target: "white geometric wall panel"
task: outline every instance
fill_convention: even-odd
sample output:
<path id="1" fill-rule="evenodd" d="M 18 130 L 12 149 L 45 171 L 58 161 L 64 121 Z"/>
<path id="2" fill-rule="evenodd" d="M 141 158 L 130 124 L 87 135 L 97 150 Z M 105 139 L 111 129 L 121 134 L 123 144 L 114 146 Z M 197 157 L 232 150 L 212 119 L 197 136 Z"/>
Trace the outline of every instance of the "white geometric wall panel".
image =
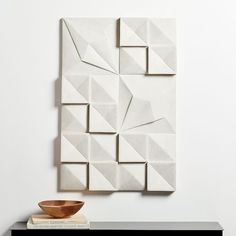
<path id="1" fill-rule="evenodd" d="M 62 105 L 61 112 L 61 157 L 60 186 L 61 190 L 119 191 L 175 191 L 176 184 L 175 175 L 176 170 L 175 135 L 176 120 L 175 116 L 176 60 L 176 36 L 174 19 L 140 18 L 68 18 L 62 20 L 62 78 L 61 101 Z"/>

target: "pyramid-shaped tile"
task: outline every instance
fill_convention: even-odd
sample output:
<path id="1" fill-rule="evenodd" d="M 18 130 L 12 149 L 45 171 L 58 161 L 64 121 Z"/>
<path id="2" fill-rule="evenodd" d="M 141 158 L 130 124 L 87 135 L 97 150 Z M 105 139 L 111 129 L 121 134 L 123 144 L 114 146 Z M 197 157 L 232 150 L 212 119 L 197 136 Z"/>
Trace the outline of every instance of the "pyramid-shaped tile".
<path id="1" fill-rule="evenodd" d="M 169 18 L 150 18 L 148 21 L 149 34 L 148 39 L 149 37 L 149 43 L 148 41 L 149 46 L 157 45 L 159 46 L 166 45 L 170 45 L 174 46 L 176 42 L 176 26 L 175 19 Z"/>
<path id="2" fill-rule="evenodd" d="M 175 159 L 175 149 L 176 151 L 175 144 L 176 146 L 175 138 L 175 134 L 152 134 L 154 135 L 149 135 L 148 142 L 148 160 L 151 161 L 167 161 L 165 162 L 174 161 Z"/>
<path id="3" fill-rule="evenodd" d="M 62 79 L 62 103 L 70 103 L 70 104 L 74 103 L 81 104 L 88 103 L 89 101 L 89 89 L 90 91 L 89 84 L 89 76 L 81 75 L 77 76 L 64 76 Z"/>
<path id="4" fill-rule="evenodd" d="M 142 134 L 120 134 L 119 137 L 119 162 L 146 162 L 147 150 L 147 136 Z"/>
<path id="5" fill-rule="evenodd" d="M 135 191 L 143 191 L 145 188 L 145 174 L 146 176 L 145 170 L 146 165 L 144 164 L 119 164 L 119 190 L 123 190 L 128 191 L 132 190 Z"/>
<path id="6" fill-rule="evenodd" d="M 62 106 L 61 121 L 61 132 L 64 133 L 76 133 L 87 132 L 87 110 L 88 106 L 86 105 L 64 105 Z"/>
<path id="7" fill-rule="evenodd" d="M 116 149 L 117 143 L 116 145 L 117 140 L 117 136 L 116 135 L 106 134 L 92 134 L 94 135 L 90 135 L 90 161 L 96 162 L 109 161 L 109 162 L 116 161 Z"/>
<path id="8" fill-rule="evenodd" d="M 120 46 L 147 46 L 147 25 L 148 23 L 147 18 L 121 18 L 120 21 Z"/>
<path id="9" fill-rule="evenodd" d="M 139 74 L 145 74 L 146 72 L 147 53 L 146 52 L 147 50 L 148 49 L 139 47 L 140 48 L 132 47 L 125 47 L 120 49 L 120 74 L 127 75 L 132 74 L 130 75 Z"/>
<path id="10" fill-rule="evenodd" d="M 83 133 L 81 134 L 67 134 L 61 135 L 61 162 L 88 162 L 89 156 L 89 134 Z"/>
<path id="11" fill-rule="evenodd" d="M 91 106 L 90 104 L 89 115 L 89 132 L 112 133 L 115 133 L 117 128 L 117 108 L 116 104 L 92 104 Z"/>
<path id="12" fill-rule="evenodd" d="M 115 162 L 93 163 L 91 162 L 89 165 L 89 190 L 96 191 L 116 191 L 117 189 L 117 163 Z"/>
<path id="13" fill-rule="evenodd" d="M 175 163 L 173 162 L 160 162 L 150 163 L 149 161 L 147 168 L 147 190 L 150 191 L 175 191 L 175 178 L 176 172 Z"/>
<path id="14" fill-rule="evenodd" d="M 60 173 L 60 189 L 63 190 L 85 190 L 87 187 L 87 165 L 85 164 L 61 164 Z"/>
<path id="15" fill-rule="evenodd" d="M 112 76 L 92 76 L 91 81 L 91 102 L 94 103 L 115 103 L 118 101 L 119 83 L 119 78 L 120 77 L 111 75 Z"/>
<path id="16" fill-rule="evenodd" d="M 153 46 L 148 48 L 148 74 L 175 74 L 176 72 L 176 48 L 173 46 Z"/>

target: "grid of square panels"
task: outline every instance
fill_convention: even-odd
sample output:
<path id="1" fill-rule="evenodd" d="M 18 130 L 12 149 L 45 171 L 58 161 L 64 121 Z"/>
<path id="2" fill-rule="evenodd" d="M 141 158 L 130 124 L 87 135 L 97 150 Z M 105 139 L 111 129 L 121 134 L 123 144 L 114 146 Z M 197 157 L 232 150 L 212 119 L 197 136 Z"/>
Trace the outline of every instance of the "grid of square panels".
<path id="1" fill-rule="evenodd" d="M 174 116 L 174 77 L 168 75 L 176 74 L 175 25 L 173 19 L 121 18 L 122 19 L 106 18 L 102 19 L 86 18 L 69 18 L 62 21 L 63 34 L 62 63 L 62 101 L 61 126 L 61 149 L 60 186 L 61 190 L 75 191 L 88 189 L 92 191 L 175 191 L 175 129 L 173 124 Z M 156 106 L 158 111 L 153 112 L 152 101 L 140 97 L 129 85 L 130 78 L 132 83 L 137 85 L 141 81 L 146 83 L 153 78 L 153 83 L 159 88 L 155 100 L 160 101 L 160 106 Z M 117 25 L 120 25 L 120 31 L 119 48 L 117 45 Z M 166 78 L 157 76 L 166 74 Z"/>

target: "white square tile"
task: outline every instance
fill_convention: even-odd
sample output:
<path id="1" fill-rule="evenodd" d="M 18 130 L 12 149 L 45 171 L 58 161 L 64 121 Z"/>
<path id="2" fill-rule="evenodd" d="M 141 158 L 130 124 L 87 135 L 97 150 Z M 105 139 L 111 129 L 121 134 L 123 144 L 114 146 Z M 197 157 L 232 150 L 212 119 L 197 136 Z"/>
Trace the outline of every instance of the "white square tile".
<path id="1" fill-rule="evenodd" d="M 88 125 L 87 127 L 88 120 L 87 111 L 88 106 L 86 105 L 64 105 L 62 106 L 61 117 L 61 132 L 64 133 L 82 133 L 87 132 Z"/>
<path id="2" fill-rule="evenodd" d="M 133 18 L 123 17 L 121 18 L 120 19 L 120 46 L 147 46 L 147 39 L 148 23 L 148 19 L 146 18 Z"/>
<path id="3" fill-rule="evenodd" d="M 89 134 L 85 133 L 80 133 L 82 134 L 62 134 L 61 137 L 61 162 L 80 162 L 85 163 L 89 161 Z"/>
<path id="4" fill-rule="evenodd" d="M 146 170 L 146 164 L 119 164 L 119 190 L 132 191 L 130 190 L 137 191 L 141 191 L 145 190 Z"/>
<path id="5" fill-rule="evenodd" d="M 138 47 L 125 47 L 120 49 L 120 74 L 125 75 L 145 74 L 147 71 L 147 50 L 146 48 Z"/>
<path id="6" fill-rule="evenodd" d="M 61 164 L 60 175 L 60 189 L 63 190 L 85 190 L 87 187 L 87 164 Z"/>
<path id="7" fill-rule="evenodd" d="M 89 132 L 98 133 L 116 133 L 117 129 L 117 105 L 115 104 L 91 104 L 89 108 Z"/>
<path id="8" fill-rule="evenodd" d="M 143 134 L 120 134 L 119 137 L 119 162 L 146 162 L 147 154 L 147 136 Z"/>
<path id="9" fill-rule="evenodd" d="M 149 162 L 147 165 L 147 191 L 168 191 L 172 192 L 175 191 L 176 182 L 175 178 L 176 174 L 176 166 L 174 162 Z"/>
<path id="10" fill-rule="evenodd" d="M 105 162 L 101 163 L 97 162 L 97 163 L 90 162 L 89 167 L 89 190 L 94 191 L 116 191 L 117 189 L 117 163 L 115 162 Z"/>
<path id="11" fill-rule="evenodd" d="M 117 153 L 116 149 L 117 143 L 117 137 L 116 135 L 106 134 L 92 134 L 94 135 L 90 135 L 90 148 L 91 146 L 90 155 L 90 161 L 95 162 L 114 161 L 112 162 L 116 161 L 117 157 Z"/>

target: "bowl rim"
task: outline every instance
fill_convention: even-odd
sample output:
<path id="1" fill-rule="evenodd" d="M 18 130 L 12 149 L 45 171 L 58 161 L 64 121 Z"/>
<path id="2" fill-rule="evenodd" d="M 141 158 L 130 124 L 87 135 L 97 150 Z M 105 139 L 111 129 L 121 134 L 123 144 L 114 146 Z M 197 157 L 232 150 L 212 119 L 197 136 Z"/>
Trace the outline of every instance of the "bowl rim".
<path id="1" fill-rule="evenodd" d="M 50 200 L 44 200 L 39 202 L 38 204 L 39 206 L 48 207 L 58 208 L 59 207 L 67 207 L 79 205 L 83 205 L 85 203 L 84 201 L 76 200 L 61 200 L 63 199 L 55 200 L 57 199 L 53 200 L 49 199 Z M 44 203 L 47 202 L 57 202 L 55 201 L 60 202 L 70 202 L 73 204 L 69 205 L 49 205 Z"/>

